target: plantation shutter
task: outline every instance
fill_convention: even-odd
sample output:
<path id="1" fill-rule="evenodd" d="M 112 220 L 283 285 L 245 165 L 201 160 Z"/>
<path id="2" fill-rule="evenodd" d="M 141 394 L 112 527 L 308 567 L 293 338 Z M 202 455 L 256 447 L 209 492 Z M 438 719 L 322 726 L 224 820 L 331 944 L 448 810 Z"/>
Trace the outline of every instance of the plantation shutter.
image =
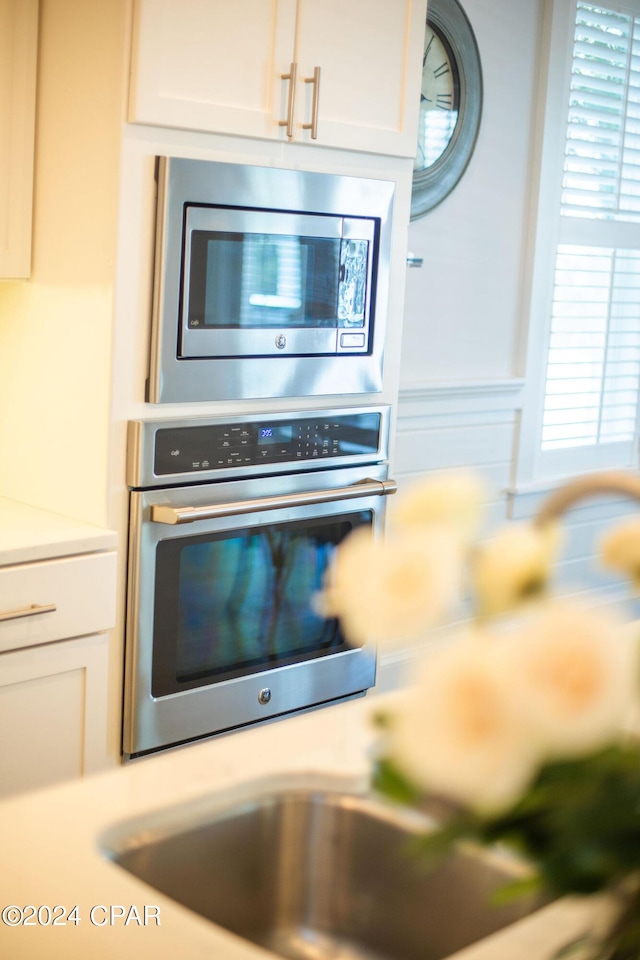
<path id="1" fill-rule="evenodd" d="M 640 380 L 640 18 L 624 8 L 579 2 L 577 7 L 561 201 L 559 243 L 557 248 L 541 442 L 543 452 L 590 445 L 632 443 L 636 433 Z"/>

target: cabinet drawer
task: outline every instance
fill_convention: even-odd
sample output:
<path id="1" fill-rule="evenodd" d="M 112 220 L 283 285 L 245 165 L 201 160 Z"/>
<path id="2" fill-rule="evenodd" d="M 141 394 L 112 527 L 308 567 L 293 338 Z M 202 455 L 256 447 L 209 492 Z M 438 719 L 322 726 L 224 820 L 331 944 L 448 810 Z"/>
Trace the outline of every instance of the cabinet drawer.
<path id="1" fill-rule="evenodd" d="M 116 552 L 109 552 L 79 556 L 0 568 L 0 652 L 108 630 L 115 624 L 116 578 Z"/>

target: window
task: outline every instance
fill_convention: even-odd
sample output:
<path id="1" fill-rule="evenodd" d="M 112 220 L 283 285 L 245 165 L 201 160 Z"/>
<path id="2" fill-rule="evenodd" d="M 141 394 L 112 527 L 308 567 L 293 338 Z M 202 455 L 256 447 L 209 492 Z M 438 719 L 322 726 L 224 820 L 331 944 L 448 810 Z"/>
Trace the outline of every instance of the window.
<path id="1" fill-rule="evenodd" d="M 635 434 L 640 378 L 640 251 L 580 245 L 560 244 L 557 253 L 541 444 L 543 450 L 590 444 L 632 440 Z"/>
<path id="2" fill-rule="evenodd" d="M 634 460 L 640 395 L 640 4 L 635 0 L 601 3 L 556 0 L 555 8 L 570 6 L 572 41 L 563 47 L 563 57 L 570 56 L 570 78 L 564 83 L 561 122 L 562 170 L 555 153 L 555 177 L 562 176 L 556 192 L 548 190 L 552 175 L 543 166 L 541 178 L 541 203 L 555 203 L 554 227 L 545 234 L 553 239 L 553 264 L 547 262 L 547 272 L 552 274 L 552 291 L 545 304 L 548 335 L 543 346 L 544 355 L 538 369 L 538 380 L 544 387 L 537 427 L 537 478 L 602 467 L 628 465 Z M 550 80 L 547 103 L 559 93 Z"/>

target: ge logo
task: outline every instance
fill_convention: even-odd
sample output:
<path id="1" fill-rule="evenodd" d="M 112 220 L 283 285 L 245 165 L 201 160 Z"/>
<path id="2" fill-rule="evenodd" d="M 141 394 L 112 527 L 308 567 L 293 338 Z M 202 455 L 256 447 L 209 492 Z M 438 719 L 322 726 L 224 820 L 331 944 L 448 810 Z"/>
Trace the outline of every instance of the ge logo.
<path id="1" fill-rule="evenodd" d="M 285 349 L 287 341 L 285 334 L 278 334 L 275 338 L 275 344 L 278 349 Z"/>
<path id="2" fill-rule="evenodd" d="M 170 450 L 170 455 L 173 457 L 178 457 L 180 454 L 180 449 Z"/>

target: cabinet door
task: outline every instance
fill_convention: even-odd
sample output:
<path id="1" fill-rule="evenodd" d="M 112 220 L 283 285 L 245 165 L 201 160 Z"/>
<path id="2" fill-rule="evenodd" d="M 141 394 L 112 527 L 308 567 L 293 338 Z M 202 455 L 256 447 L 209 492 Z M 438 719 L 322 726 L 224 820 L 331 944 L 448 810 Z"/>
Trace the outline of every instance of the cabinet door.
<path id="1" fill-rule="evenodd" d="M 286 117 L 287 83 L 280 75 L 287 72 L 293 57 L 295 29 L 295 0 L 135 0 L 129 119 L 133 122 L 250 136 L 286 138 L 286 132 L 277 121 Z"/>
<path id="2" fill-rule="evenodd" d="M 311 131 L 300 126 L 312 120 L 313 84 L 304 80 L 313 76 L 314 67 L 320 66 L 317 136 L 317 144 L 413 157 L 416 151 L 423 44 L 426 14 L 426 0 L 298 0 L 296 54 L 298 65 L 298 89 L 296 111 L 296 140 L 310 141 Z"/>
<path id="3" fill-rule="evenodd" d="M 34 150 L 38 0 L 0 0 L 0 279 L 27 278 L 30 272 Z"/>
<path id="4" fill-rule="evenodd" d="M 107 762 L 107 703 L 108 635 L 102 634 L 0 655 L 0 798 L 21 791 L 45 786 L 103 768 Z"/>

